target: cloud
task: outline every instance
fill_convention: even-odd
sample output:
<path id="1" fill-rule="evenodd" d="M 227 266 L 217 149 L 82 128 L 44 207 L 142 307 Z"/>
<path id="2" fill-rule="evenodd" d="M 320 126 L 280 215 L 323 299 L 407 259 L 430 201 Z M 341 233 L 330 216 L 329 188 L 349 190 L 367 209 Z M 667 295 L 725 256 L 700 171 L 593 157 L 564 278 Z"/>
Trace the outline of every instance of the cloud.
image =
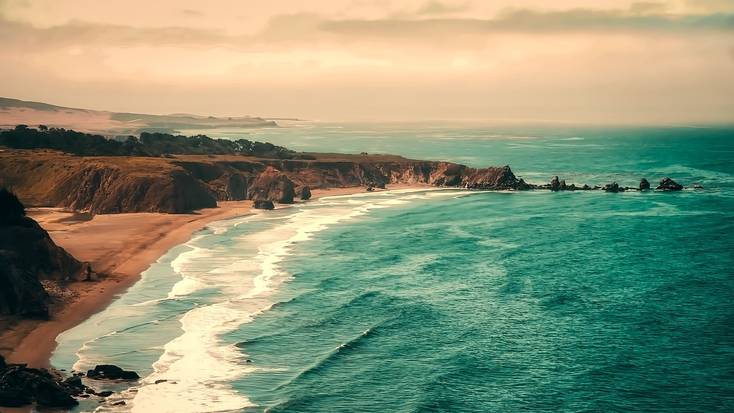
<path id="1" fill-rule="evenodd" d="M 451 5 L 434 0 L 430 0 L 423 4 L 414 14 L 418 16 L 439 15 L 443 15 L 450 14 L 467 10 L 468 6 L 464 4 L 460 5 Z"/>
<path id="2" fill-rule="evenodd" d="M 702 13 L 729 12 L 734 12 L 734 1 L 730 0 L 686 0 L 685 3 L 686 8 L 695 12 Z"/>
<path id="3" fill-rule="evenodd" d="M 431 46 L 436 39 L 446 42 L 455 38 L 471 36 L 482 38 L 492 34 L 513 34 L 534 35 L 550 33 L 610 33 L 627 32 L 634 33 L 657 32 L 689 33 L 710 31 L 734 32 L 734 13 L 715 13 L 678 15 L 667 13 L 664 3 L 636 3 L 626 10 L 571 9 L 556 11 L 535 11 L 527 9 L 508 9 L 492 18 L 441 17 L 446 13 L 459 10 L 458 6 L 451 6 L 431 0 L 412 15 L 371 19 L 332 19 L 319 14 L 307 13 L 273 16 L 263 29 L 254 34 L 234 35 L 220 29 L 171 26 L 167 27 L 140 27 L 73 20 L 69 22 L 49 27 L 37 27 L 28 22 L 8 20 L 0 10 L 0 36 L 7 46 L 35 50 L 67 46 L 87 47 L 93 45 L 104 47 L 125 46 L 176 47 L 222 47 L 243 50 L 255 50 L 276 46 L 297 46 L 321 44 L 343 47 L 344 41 L 384 41 L 408 40 Z M 197 11 L 183 10 L 193 16 Z M 471 42 L 466 42 L 465 47 L 471 47 Z"/>
<path id="4" fill-rule="evenodd" d="M 0 38 L 3 38 L 7 45 L 41 49 L 65 46 L 98 44 L 110 46 L 148 45 L 163 46 L 206 46 L 234 43 L 236 39 L 220 31 L 177 27 L 144 28 L 121 25 L 104 24 L 79 21 L 72 21 L 66 24 L 43 28 L 34 27 L 31 23 L 11 21 L 0 16 Z"/>
<path id="5" fill-rule="evenodd" d="M 507 33 L 534 34 L 552 32 L 617 32 L 621 31 L 638 32 L 676 32 L 711 30 L 718 31 L 734 31 L 734 14 L 719 13 L 704 15 L 688 15 L 678 16 L 666 14 L 653 14 L 647 13 L 653 8 L 639 6 L 631 11 L 614 11 L 582 9 L 548 12 L 541 12 L 529 10 L 509 10 L 492 19 L 452 18 L 406 19 L 344 20 L 325 21 L 320 27 L 324 30 L 344 35 L 382 37 L 398 37 L 431 35 Z"/>

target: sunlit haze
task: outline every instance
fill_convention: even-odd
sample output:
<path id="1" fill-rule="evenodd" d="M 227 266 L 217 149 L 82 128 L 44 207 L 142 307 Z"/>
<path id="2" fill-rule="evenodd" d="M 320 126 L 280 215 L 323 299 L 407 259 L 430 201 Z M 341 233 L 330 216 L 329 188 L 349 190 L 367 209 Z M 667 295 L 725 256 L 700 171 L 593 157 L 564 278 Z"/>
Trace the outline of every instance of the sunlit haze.
<path id="1" fill-rule="evenodd" d="M 153 113 L 187 113 L 301 118 L 320 120 L 430 120 L 537 121 L 593 123 L 691 123 L 734 121 L 734 0 L 674 0 L 659 2 L 601 1 L 439 1 L 345 0 L 244 2 L 240 1 L 187 1 L 0 0 L 0 96 L 82 108 Z"/>

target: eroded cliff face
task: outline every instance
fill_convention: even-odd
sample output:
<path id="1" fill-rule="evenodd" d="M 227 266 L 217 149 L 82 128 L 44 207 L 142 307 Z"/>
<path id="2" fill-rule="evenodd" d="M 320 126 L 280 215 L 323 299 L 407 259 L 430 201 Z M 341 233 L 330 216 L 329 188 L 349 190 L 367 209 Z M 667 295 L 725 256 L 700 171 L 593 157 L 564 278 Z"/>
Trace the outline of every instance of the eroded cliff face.
<path id="1" fill-rule="evenodd" d="M 124 157 L 78 157 L 51 151 L 30 151 L 17 150 L 0 153 L 0 184 L 12 188 L 24 202 L 32 205 L 55 206 L 94 213 L 153 212 L 182 213 L 215 206 L 217 201 L 243 200 L 248 199 L 290 203 L 303 194 L 302 187 L 321 188 L 363 186 L 383 187 L 389 184 L 425 184 L 444 187 L 463 187 L 479 189 L 527 189 L 527 184 L 516 178 L 508 166 L 477 169 L 449 162 L 420 161 L 385 155 L 369 156 L 313 154 L 315 159 L 263 159 L 241 156 L 207 156 L 195 155 L 166 158 Z"/>
<path id="2" fill-rule="evenodd" d="M 75 279 L 80 276 L 82 265 L 62 248 L 56 245 L 49 236 L 34 220 L 24 215 L 23 207 L 13 195 L 4 190 L 0 191 L 0 313 L 28 317 L 47 317 L 49 297 L 41 284 L 42 280 L 62 281 Z"/>

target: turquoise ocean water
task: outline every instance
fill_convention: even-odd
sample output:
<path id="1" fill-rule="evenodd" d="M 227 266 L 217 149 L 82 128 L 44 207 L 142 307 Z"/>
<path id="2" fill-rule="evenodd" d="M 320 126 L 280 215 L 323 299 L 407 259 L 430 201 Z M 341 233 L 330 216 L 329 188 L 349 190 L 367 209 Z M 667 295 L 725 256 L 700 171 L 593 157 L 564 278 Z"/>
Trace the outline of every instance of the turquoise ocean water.
<path id="1" fill-rule="evenodd" d="M 84 369 L 99 363 L 112 363 L 141 372 L 142 383 L 111 398 L 128 402 L 124 407 L 88 402 L 79 410 L 154 412 L 244 411 L 337 412 L 699 411 L 734 411 L 734 128 L 624 128 L 504 127 L 294 123 L 282 128 L 248 131 L 251 137 L 306 151 L 397 153 L 413 158 L 451 160 L 475 166 L 510 164 L 517 175 L 533 183 L 547 182 L 553 174 L 575 183 L 636 185 L 643 176 L 654 182 L 667 175 L 687 185 L 699 183 L 705 188 L 677 193 L 529 192 L 468 192 L 456 190 L 410 190 L 325 198 L 287 208 L 214 223 L 162 257 L 131 290 L 104 311 L 62 335 L 52 361 L 55 367 Z M 242 130 L 218 135 L 242 137 Z"/>

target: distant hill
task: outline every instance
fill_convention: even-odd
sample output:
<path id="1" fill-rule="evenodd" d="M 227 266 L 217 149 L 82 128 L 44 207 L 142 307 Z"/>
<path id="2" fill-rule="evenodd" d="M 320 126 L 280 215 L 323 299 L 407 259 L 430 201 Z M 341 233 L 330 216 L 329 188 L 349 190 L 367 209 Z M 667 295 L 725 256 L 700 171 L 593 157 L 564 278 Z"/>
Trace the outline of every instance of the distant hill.
<path id="1" fill-rule="evenodd" d="M 20 124 L 25 124 L 31 126 L 43 125 L 111 136 L 136 135 L 142 132 L 152 132 L 175 133 L 181 130 L 192 129 L 240 128 L 277 127 L 277 123 L 273 120 L 250 116 L 234 117 L 219 117 L 184 114 L 158 115 L 131 113 L 123 113 L 64 107 L 45 103 L 25 101 L 9 98 L 0 97 L 0 129 L 8 129 Z"/>

